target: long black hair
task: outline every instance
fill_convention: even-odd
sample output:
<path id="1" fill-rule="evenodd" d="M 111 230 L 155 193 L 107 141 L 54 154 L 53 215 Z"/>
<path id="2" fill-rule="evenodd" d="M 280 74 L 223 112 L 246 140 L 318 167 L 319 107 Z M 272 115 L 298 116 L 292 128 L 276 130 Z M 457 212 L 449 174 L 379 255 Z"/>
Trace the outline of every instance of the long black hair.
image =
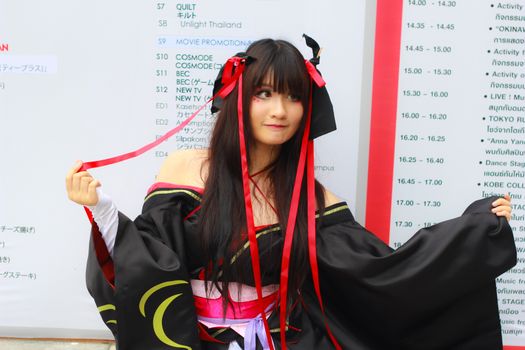
<path id="1" fill-rule="evenodd" d="M 206 279 L 213 282 L 224 298 L 224 309 L 229 301 L 228 292 L 228 282 L 237 282 L 253 285 L 253 277 L 249 253 L 241 254 L 234 263 L 229 263 L 236 252 L 232 249 L 241 239 L 241 233 L 246 231 L 246 223 L 239 143 L 237 112 L 238 85 L 225 99 L 217 116 L 210 143 L 208 163 L 208 176 L 206 180 L 201 209 L 200 232 L 205 261 L 210 262 L 206 269 Z M 301 139 L 305 128 L 310 86 L 310 82 L 302 54 L 290 43 L 282 40 L 262 39 L 251 44 L 245 53 L 256 59 L 247 66 L 243 74 L 243 98 L 244 124 L 248 162 L 250 164 L 249 150 L 253 140 L 249 119 L 250 103 L 258 88 L 270 78 L 274 91 L 299 96 L 302 102 L 304 113 L 299 129 L 292 138 L 282 145 L 278 156 L 274 162 L 267 167 L 269 186 L 269 193 L 264 194 L 274 203 L 283 237 L 285 232 L 301 146 Z M 306 183 L 303 179 L 301 194 L 290 263 L 288 299 L 292 300 L 296 298 L 308 272 Z M 324 209 L 324 190 L 316 180 L 317 207 L 321 213 Z M 280 260 L 274 268 L 280 271 Z M 266 266 L 262 266 L 263 281 Z"/>

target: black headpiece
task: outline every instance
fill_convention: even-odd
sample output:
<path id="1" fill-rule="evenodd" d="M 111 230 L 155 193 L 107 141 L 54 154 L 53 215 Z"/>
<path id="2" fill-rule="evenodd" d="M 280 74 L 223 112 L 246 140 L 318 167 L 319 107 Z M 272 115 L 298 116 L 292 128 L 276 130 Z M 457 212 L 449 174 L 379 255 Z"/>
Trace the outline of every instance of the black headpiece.
<path id="1" fill-rule="evenodd" d="M 333 107 L 327 90 L 325 85 L 320 86 L 315 83 L 312 86 L 313 89 L 312 94 L 312 117 L 310 134 L 310 138 L 314 139 L 330 132 L 336 130 L 336 125 Z M 320 61 L 320 46 L 315 40 L 303 33 L 307 46 L 311 48 L 314 56 L 308 61 L 315 67 L 315 69 L 319 75 L 321 73 L 316 68 Z"/>

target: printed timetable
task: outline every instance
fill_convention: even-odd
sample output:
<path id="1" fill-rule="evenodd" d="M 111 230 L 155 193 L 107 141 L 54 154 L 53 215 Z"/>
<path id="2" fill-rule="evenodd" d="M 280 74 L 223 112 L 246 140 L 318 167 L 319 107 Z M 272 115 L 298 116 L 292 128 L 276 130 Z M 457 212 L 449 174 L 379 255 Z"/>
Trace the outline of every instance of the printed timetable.
<path id="1" fill-rule="evenodd" d="M 510 194 L 513 205 L 512 225 L 518 251 L 518 265 L 497 279 L 500 313 L 505 345 L 525 345 L 525 1 L 453 1 L 405 0 L 403 9 L 396 130 L 390 243 L 396 248 L 410 238 L 414 231 L 461 214 L 466 203 L 478 198 Z"/>

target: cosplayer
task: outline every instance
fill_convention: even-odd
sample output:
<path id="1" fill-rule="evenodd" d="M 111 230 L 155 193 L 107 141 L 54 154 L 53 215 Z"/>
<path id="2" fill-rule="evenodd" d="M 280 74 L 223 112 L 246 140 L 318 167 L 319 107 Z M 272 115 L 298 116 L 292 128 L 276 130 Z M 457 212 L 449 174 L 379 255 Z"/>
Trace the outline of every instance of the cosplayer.
<path id="1" fill-rule="evenodd" d="M 319 48 L 308 36 L 307 43 L 314 50 L 314 58 L 306 61 L 297 49 L 286 41 L 266 39 L 255 42 L 243 53 L 228 59 L 216 81 L 212 110 L 218 111 L 209 149 L 174 153 L 167 158 L 145 200 L 141 214 L 133 221 L 117 210 L 112 201 L 99 190 L 100 183 L 77 163 L 67 175 L 66 186 L 70 200 L 91 208 L 94 218 L 87 271 L 87 284 L 104 321 L 114 334 L 119 350 L 174 349 L 341 349 L 362 350 L 501 349 L 502 344 L 495 278 L 517 263 L 514 240 L 508 221 L 511 215 L 510 198 L 489 198 L 472 203 L 460 217 L 420 230 L 403 246 L 395 251 L 356 222 L 346 203 L 325 189 L 313 177 L 313 139 L 335 129 L 332 107 L 322 78 L 316 68 Z"/>

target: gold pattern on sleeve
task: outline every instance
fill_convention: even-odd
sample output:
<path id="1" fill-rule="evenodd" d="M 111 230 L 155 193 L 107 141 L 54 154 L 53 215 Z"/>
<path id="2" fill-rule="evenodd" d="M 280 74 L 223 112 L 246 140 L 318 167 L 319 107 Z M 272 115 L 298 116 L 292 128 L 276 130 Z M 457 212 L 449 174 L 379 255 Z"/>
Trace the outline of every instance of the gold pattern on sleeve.
<path id="1" fill-rule="evenodd" d="M 189 190 L 181 189 L 171 189 L 169 190 L 158 190 L 153 192 L 146 196 L 144 200 L 145 202 L 151 198 L 158 195 L 170 194 L 179 193 L 183 193 L 188 195 L 199 202 L 201 199 L 201 197 L 193 192 Z"/>
<path id="2" fill-rule="evenodd" d="M 349 209 L 348 205 L 343 203 L 341 203 L 341 204 L 331 209 L 324 212 L 323 217 L 339 212 L 345 210 Z M 237 252 L 232 258 L 229 264 L 233 264 L 238 258 L 242 253 L 248 249 L 250 244 L 248 240 L 245 243 Z M 258 239 L 260 237 L 265 235 L 269 233 L 275 232 L 280 230 L 280 226 L 276 226 L 264 230 L 256 234 L 256 238 Z M 319 214 L 316 214 L 316 218 L 319 218 Z M 220 273 L 219 276 L 221 275 Z"/>
<path id="3" fill-rule="evenodd" d="M 160 341 L 170 347 L 181 349 L 192 350 L 191 347 L 178 343 L 171 339 L 167 336 L 163 327 L 163 321 L 164 315 L 167 309 L 172 302 L 183 294 L 179 293 L 166 298 L 155 310 L 153 317 L 152 326 L 155 334 Z M 156 292 L 164 288 L 171 286 L 183 284 L 188 284 L 188 282 L 183 280 L 174 280 L 160 283 L 152 287 L 144 293 L 139 302 L 139 310 L 143 317 L 146 317 L 145 307 L 148 299 Z"/>
<path id="4" fill-rule="evenodd" d="M 115 305 L 111 304 L 107 304 L 97 307 L 99 313 L 112 310 L 112 311 L 116 311 L 116 309 Z M 111 320 L 106 321 L 106 324 L 117 324 L 117 320 L 113 319 L 109 319 Z"/>

